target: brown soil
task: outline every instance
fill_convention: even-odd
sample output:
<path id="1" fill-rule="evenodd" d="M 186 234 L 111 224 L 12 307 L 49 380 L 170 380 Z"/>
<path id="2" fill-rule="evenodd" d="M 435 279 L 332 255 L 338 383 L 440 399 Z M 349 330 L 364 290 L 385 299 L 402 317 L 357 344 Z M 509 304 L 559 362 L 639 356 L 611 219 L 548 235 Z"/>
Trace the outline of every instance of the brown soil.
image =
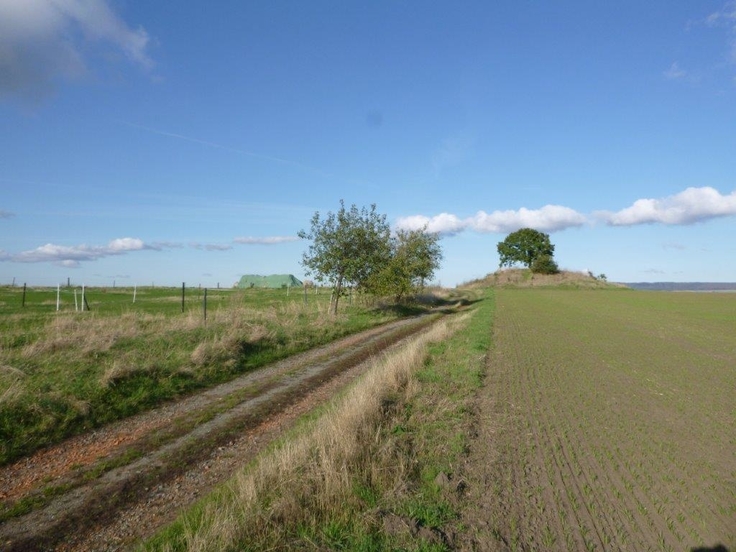
<path id="1" fill-rule="evenodd" d="M 573 369 L 574 352 L 590 345 L 579 335 L 565 332 L 559 320 L 554 331 L 542 321 L 536 329 L 531 324 L 555 315 L 541 310 L 522 313 L 518 305 L 506 306 L 504 299 L 512 296 L 499 294 L 494 329 L 494 348 L 487 358 L 485 382 L 475 399 L 471 446 L 464 463 L 454 476 L 468 484 L 461 505 L 455 547 L 459 550 L 487 551 L 654 550 L 734 550 L 736 530 L 732 497 L 736 494 L 733 476 L 734 457 L 721 454 L 715 445 L 712 452 L 694 451 L 685 428 L 658 446 L 657 435 L 674 422 L 688 423 L 673 418 L 673 409 L 637 402 L 636 393 L 641 390 L 615 371 L 601 371 L 608 379 L 597 377 L 595 368 Z M 724 485 L 703 485 L 718 466 L 725 466 Z M 551 360 L 547 347 L 556 341 L 567 354 Z M 592 366 L 605 364 L 605 358 L 587 349 L 586 354 L 593 357 Z M 704 457 L 713 463 L 699 473 L 695 467 Z M 666 446 L 678 451 L 669 460 Z"/>
<path id="2" fill-rule="evenodd" d="M 322 403 L 365 370 L 371 357 L 430 324 L 434 316 L 399 321 L 375 328 L 294 357 L 183 400 L 66 441 L 0 469 L 0 503 L 6 510 L 21 501 L 35 499 L 43 504 L 24 516 L 12 518 L 0 524 L 0 550 L 120 550 L 147 536 L 175 518 L 177 514 L 253 458 L 304 413 Z"/>

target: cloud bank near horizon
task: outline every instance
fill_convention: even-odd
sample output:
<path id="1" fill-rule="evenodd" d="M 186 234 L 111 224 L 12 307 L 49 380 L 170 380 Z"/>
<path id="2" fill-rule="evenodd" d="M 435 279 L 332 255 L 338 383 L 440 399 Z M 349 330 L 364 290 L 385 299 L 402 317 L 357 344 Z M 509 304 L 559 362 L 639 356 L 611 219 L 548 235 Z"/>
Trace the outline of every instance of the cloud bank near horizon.
<path id="1" fill-rule="evenodd" d="M 145 243 L 142 239 L 126 237 L 112 240 L 107 245 L 99 246 L 92 246 L 85 244 L 74 246 L 65 246 L 49 243 L 34 249 L 14 254 L 0 250 L 0 262 L 37 263 L 47 262 L 68 268 L 78 268 L 82 262 L 93 261 L 115 255 L 120 255 L 138 251 L 161 251 L 165 249 L 179 249 L 185 247 L 183 244 L 174 242 L 159 242 Z M 300 240 L 295 236 L 275 236 L 271 237 L 239 237 L 234 239 L 233 243 L 248 245 L 276 245 Z M 226 251 L 233 249 L 233 245 L 191 242 L 187 245 L 193 249 L 215 252 Z"/>
<path id="2" fill-rule="evenodd" d="M 38 101 L 52 92 L 58 79 L 75 79 L 88 72 L 86 59 L 90 43 L 102 43 L 121 53 L 133 63 L 148 71 L 154 65 L 146 50 L 150 39 L 143 27 L 132 29 L 110 7 L 108 0 L 0 0 L 0 97 L 13 96 L 25 101 Z"/>
<path id="3" fill-rule="evenodd" d="M 454 214 L 444 213 L 431 217 L 416 215 L 398 219 L 396 224 L 397 228 L 407 230 L 418 230 L 426 227 L 428 232 L 446 235 L 453 235 L 469 229 L 481 233 L 509 233 L 524 227 L 529 227 L 540 231 L 553 232 L 584 225 L 588 220 L 585 216 L 570 208 L 557 205 L 547 205 L 539 209 L 533 210 L 522 207 L 518 210 L 494 211 L 490 214 L 480 210 L 473 216 L 462 219 Z"/>
<path id="4" fill-rule="evenodd" d="M 568 207 L 557 205 L 547 205 L 538 209 L 499 210 L 488 213 L 481 210 L 471 217 L 461 218 L 448 212 L 433 216 L 416 215 L 399 218 L 394 227 L 398 229 L 417 230 L 426 228 L 428 232 L 449 236 L 466 231 L 505 234 L 527 227 L 546 232 L 555 232 L 600 222 L 612 227 L 660 223 L 666 225 L 689 225 L 721 217 L 736 216 L 736 190 L 726 195 L 711 187 L 691 187 L 677 194 L 659 199 L 638 199 L 630 206 L 615 212 L 599 211 L 587 216 Z M 48 243 L 35 249 L 13 254 L 0 250 L 0 262 L 36 263 L 47 262 L 66 267 L 78 267 L 82 262 L 93 261 L 109 256 L 126 254 L 138 251 L 161 251 L 165 249 L 184 248 L 183 243 L 157 242 L 146 243 L 137 238 L 126 237 L 115 239 L 102 246 L 79 245 L 75 246 L 65 246 Z M 273 246 L 299 241 L 298 236 L 275 236 L 257 237 L 234 237 L 232 244 L 247 245 Z M 189 248 L 213 252 L 233 250 L 233 245 L 191 242 Z"/>
<path id="5" fill-rule="evenodd" d="M 236 244 L 251 245 L 275 245 L 297 241 L 301 239 L 296 236 L 274 236 L 272 237 L 238 237 L 233 240 Z"/>
<path id="6" fill-rule="evenodd" d="M 145 244 L 141 239 L 127 237 L 115 239 L 103 246 L 90 246 L 85 244 L 76 246 L 64 246 L 48 243 L 35 249 L 13 254 L 4 253 L 0 254 L 0 260 L 24 263 L 30 263 L 49 262 L 69 268 L 78 267 L 81 262 L 98 260 L 105 257 L 124 254 L 135 251 L 150 250 L 161 250 L 160 246 Z"/>
<path id="7" fill-rule="evenodd" d="M 628 226 L 657 223 L 668 225 L 688 225 L 716 218 L 736 215 L 736 191 L 726 195 L 711 187 L 690 187 L 680 193 L 660 199 L 638 199 L 630 206 L 619 211 L 597 211 L 590 215 L 585 215 L 570 208 L 558 205 L 547 205 L 539 209 L 497 210 L 489 214 L 479 210 L 474 216 L 462 218 L 450 213 L 443 213 L 430 217 L 423 215 L 415 215 L 399 218 L 396 222 L 397 229 L 414 230 L 425 228 L 429 232 L 449 236 L 465 231 L 506 234 L 526 227 L 549 233 L 601 222 L 609 226 Z"/>

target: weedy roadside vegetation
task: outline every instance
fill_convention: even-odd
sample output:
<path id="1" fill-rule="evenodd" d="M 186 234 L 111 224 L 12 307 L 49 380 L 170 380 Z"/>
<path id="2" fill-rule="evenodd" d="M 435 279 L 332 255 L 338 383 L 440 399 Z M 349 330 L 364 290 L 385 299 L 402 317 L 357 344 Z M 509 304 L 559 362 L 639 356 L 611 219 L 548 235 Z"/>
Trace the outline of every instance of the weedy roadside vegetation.
<path id="1" fill-rule="evenodd" d="M 490 345 L 490 326 L 493 314 L 493 297 L 491 292 L 471 312 L 441 322 L 419 338 L 375 361 L 375 365 L 356 383 L 321 410 L 306 418 L 295 430 L 231 480 L 181 516 L 179 520 L 143 546 L 147 550 L 283 550 L 295 548 L 373 550 L 395 549 L 437 551 L 449 549 L 451 537 L 442 530 L 456 518 L 459 481 L 452 481 L 455 467 L 466 446 L 472 390 L 481 384 L 485 355 Z"/>
<path id="2" fill-rule="evenodd" d="M 0 464 L 7 463 L 61 439 L 136 413 L 204 387 L 211 386 L 278 359 L 407 314 L 407 308 L 378 308 L 358 298 L 345 302 L 338 316 L 328 316 L 330 290 L 306 296 L 298 290 L 209 290 L 208 311 L 204 318 L 204 290 L 187 290 L 183 313 L 180 288 L 145 288 L 134 290 L 123 288 L 85 290 L 90 310 L 75 310 L 73 290 L 63 289 L 60 311 L 56 310 L 57 289 L 27 289 L 26 304 L 22 307 L 21 288 L 0 288 Z M 79 292 L 76 305 L 83 304 Z"/>

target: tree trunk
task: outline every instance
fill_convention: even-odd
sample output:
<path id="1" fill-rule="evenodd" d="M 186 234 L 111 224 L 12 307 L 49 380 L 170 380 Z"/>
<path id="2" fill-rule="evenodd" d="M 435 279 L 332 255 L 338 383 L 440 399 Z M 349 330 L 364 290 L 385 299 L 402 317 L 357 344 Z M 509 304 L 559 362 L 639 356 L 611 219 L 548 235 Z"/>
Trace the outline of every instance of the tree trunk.
<path id="1" fill-rule="evenodd" d="M 342 288 L 342 280 L 343 280 L 342 276 L 338 276 L 335 285 L 335 296 L 332 311 L 332 315 L 337 315 L 338 303 Z"/>

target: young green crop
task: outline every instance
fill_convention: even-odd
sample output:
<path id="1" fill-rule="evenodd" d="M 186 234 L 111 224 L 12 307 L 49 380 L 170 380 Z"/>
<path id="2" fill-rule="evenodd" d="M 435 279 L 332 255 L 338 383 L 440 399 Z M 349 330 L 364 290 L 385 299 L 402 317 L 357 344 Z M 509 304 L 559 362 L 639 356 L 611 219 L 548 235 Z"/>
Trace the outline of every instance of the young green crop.
<path id="1" fill-rule="evenodd" d="M 635 547 L 670 549 L 728 541 L 729 510 L 735 489 L 729 483 L 736 456 L 732 435 L 736 422 L 731 390 L 736 388 L 734 336 L 736 332 L 736 294 L 676 294 L 605 290 L 581 291 L 549 289 L 499 289 L 495 367 L 509 381 L 495 382 L 509 390 L 498 399 L 509 405 L 509 413 L 523 417 L 515 446 L 521 479 L 508 491 L 525 501 L 522 489 L 537 486 L 538 478 L 524 451 L 536 450 L 555 508 L 540 509 L 540 523 L 561 524 L 572 514 L 576 525 L 587 529 L 572 536 L 578 547 L 617 548 L 626 540 Z M 545 516 L 557 511 L 556 519 Z"/>

